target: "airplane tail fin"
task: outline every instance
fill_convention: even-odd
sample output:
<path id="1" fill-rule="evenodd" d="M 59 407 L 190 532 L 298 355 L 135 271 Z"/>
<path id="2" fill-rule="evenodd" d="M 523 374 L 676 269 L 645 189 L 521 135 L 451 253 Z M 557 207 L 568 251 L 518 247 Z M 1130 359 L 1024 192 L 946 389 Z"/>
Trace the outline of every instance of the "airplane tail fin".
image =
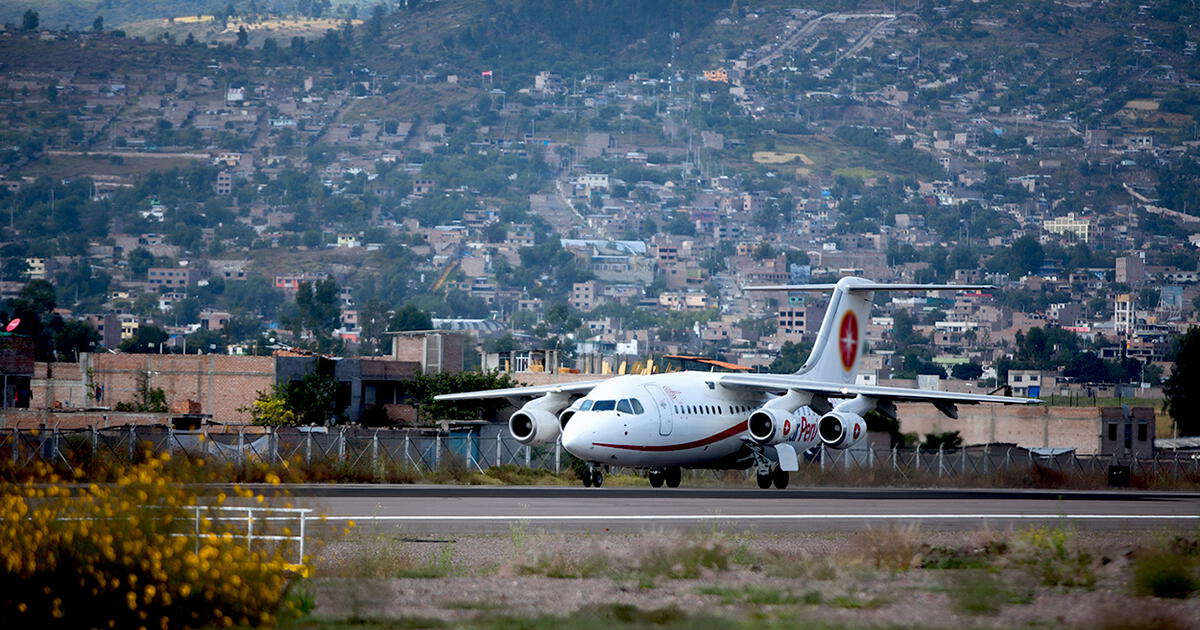
<path id="1" fill-rule="evenodd" d="M 855 382 L 875 291 L 918 291 L 991 289 L 991 285 L 900 284 L 878 283 L 855 277 L 846 277 L 833 284 L 783 285 L 746 287 L 745 290 L 769 291 L 773 290 L 831 292 L 831 297 L 810 355 L 804 364 L 796 373 L 822 382 L 851 384 Z"/>

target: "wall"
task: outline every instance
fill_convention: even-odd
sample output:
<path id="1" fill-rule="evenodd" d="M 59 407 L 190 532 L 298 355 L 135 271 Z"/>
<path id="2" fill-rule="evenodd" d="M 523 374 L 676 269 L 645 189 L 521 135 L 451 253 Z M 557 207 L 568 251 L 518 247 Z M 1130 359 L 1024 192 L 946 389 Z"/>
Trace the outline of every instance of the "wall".
<path id="1" fill-rule="evenodd" d="M 80 363 L 55 362 L 51 363 L 39 362 L 35 364 L 30 388 L 32 393 L 30 404 L 30 409 L 79 408 L 85 408 L 91 406 Z"/>
<path id="2" fill-rule="evenodd" d="M 922 403 L 900 403 L 896 405 L 902 432 L 933 433 L 959 430 L 965 446 L 995 442 L 1012 443 L 1026 448 L 1043 447 L 1074 448 L 1080 454 L 1095 454 L 1100 452 L 1101 415 L 1099 409 L 1094 407 L 1060 407 L 1044 405 L 1029 406 L 973 405 L 958 405 L 959 419 L 955 420 L 944 416 L 931 405 Z"/>
<path id="3" fill-rule="evenodd" d="M 169 425 L 171 414 L 114 412 L 105 410 L 73 411 L 64 411 L 24 409 L 10 409 L 0 409 L 0 429 L 10 429 L 57 428 L 65 430 L 93 427 L 100 428 L 134 425 Z"/>
<path id="4" fill-rule="evenodd" d="M 137 378 L 139 373 L 147 373 L 150 388 L 163 388 L 168 405 L 175 406 L 188 399 L 200 403 L 200 413 L 211 414 L 214 421 L 221 423 L 246 423 L 250 417 L 237 409 L 250 405 L 259 391 L 269 390 L 275 382 L 275 357 L 265 356 L 116 354 L 95 354 L 82 357 L 83 370 L 92 369 L 92 383 L 104 387 L 104 394 L 97 406 L 113 408 L 119 402 L 134 402 L 137 395 Z"/>

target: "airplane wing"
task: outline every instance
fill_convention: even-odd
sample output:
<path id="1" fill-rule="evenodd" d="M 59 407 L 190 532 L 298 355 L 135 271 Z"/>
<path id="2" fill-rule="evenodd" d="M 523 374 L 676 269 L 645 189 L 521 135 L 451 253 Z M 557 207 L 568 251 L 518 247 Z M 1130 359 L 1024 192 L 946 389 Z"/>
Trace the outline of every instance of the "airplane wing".
<path id="1" fill-rule="evenodd" d="M 821 382 L 812 380 L 796 375 L 768 374 L 723 374 L 716 379 L 723 387 L 771 392 L 778 392 L 789 389 L 804 391 L 830 398 L 845 398 L 862 395 L 898 402 L 927 402 L 940 405 L 991 403 L 1002 404 L 1041 404 L 1039 399 L 977 394 L 971 394 L 918 389 Z"/>
<path id="2" fill-rule="evenodd" d="M 605 380 L 594 380 L 547 385 L 497 389 L 437 395 L 434 400 L 439 401 L 472 400 L 493 398 L 520 399 L 533 398 L 552 393 L 585 394 Z"/>

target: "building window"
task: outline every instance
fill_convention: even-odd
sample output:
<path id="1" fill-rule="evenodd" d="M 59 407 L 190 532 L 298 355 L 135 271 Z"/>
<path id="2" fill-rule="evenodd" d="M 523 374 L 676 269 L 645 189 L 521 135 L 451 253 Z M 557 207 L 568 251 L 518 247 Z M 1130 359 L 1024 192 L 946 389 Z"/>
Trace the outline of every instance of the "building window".
<path id="1" fill-rule="evenodd" d="M 1108 423 L 1108 441 L 1116 441 L 1117 437 L 1117 423 Z"/>
<path id="2" fill-rule="evenodd" d="M 1148 424 L 1139 424 L 1137 428 L 1137 440 L 1143 442 L 1147 440 L 1148 434 Z"/>

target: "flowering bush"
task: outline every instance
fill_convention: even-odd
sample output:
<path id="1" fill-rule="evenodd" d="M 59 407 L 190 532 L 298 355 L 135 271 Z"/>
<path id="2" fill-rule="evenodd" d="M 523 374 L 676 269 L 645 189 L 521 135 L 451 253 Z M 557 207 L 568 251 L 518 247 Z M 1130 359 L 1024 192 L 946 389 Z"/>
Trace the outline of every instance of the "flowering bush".
<path id="1" fill-rule="evenodd" d="M 283 548 L 256 544 L 257 550 L 220 528 L 219 521 L 183 508 L 199 504 L 196 494 L 176 480 L 200 481 L 202 462 L 168 465 L 171 456 L 162 454 L 131 467 L 110 484 L 73 488 L 44 464 L 29 482 L 0 485 L 0 540 L 5 541 L 0 572 L 0 616 L 11 627 L 157 628 L 272 624 L 280 612 L 294 574 L 282 555 Z M 264 500 L 247 490 L 237 490 L 239 497 L 256 503 Z M 198 470 L 187 476 L 177 476 L 190 467 Z"/>

